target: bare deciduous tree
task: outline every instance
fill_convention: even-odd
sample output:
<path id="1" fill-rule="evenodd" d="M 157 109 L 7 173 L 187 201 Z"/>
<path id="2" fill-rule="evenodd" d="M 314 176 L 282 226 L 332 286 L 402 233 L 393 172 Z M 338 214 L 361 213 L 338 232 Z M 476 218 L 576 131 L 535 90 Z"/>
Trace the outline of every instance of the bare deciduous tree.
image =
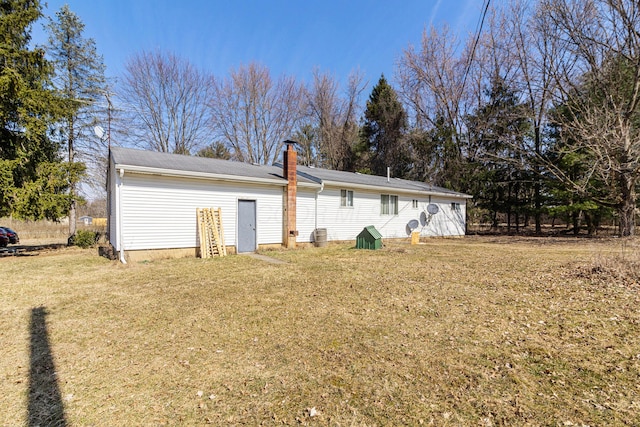
<path id="1" fill-rule="evenodd" d="M 601 205 L 617 208 L 620 220 L 620 234 L 627 237 L 634 234 L 637 197 L 636 190 L 640 177 L 640 110 L 640 8 L 636 0 L 543 0 L 540 5 L 542 13 L 547 17 L 547 24 L 543 28 L 547 40 L 557 42 L 559 48 L 550 65 L 559 88 L 556 103 L 567 110 L 559 124 L 565 137 L 572 141 L 572 149 L 583 149 L 590 153 L 591 161 L 589 165 L 592 175 L 609 188 L 608 192 L 600 192 L 595 198 Z M 586 192 L 592 180 L 587 178 L 581 182 L 572 182 L 557 169 L 552 169 L 578 192 Z"/>
<path id="2" fill-rule="evenodd" d="M 456 36 L 445 26 L 440 31 L 433 27 L 428 31 L 424 30 L 419 50 L 412 46 L 406 49 L 398 65 L 397 74 L 400 85 L 400 92 L 413 119 L 413 126 L 420 131 L 411 133 L 419 139 L 439 140 L 434 145 L 427 141 L 421 145 L 430 147 L 422 154 L 428 157 L 417 159 L 419 163 L 430 164 L 428 176 L 421 177 L 439 185 L 445 185 L 462 191 L 460 180 L 463 175 L 462 169 L 464 146 L 464 123 L 462 119 L 472 97 L 466 92 L 464 83 L 469 61 L 469 47 L 461 50 Z"/>
<path id="3" fill-rule="evenodd" d="M 519 82 L 524 103 L 527 107 L 524 111 L 527 115 L 532 127 L 533 133 L 532 138 L 528 139 L 532 144 L 528 147 L 528 152 L 534 160 L 531 166 L 534 173 L 534 211 L 536 232 L 541 234 L 542 192 L 541 178 L 543 170 L 542 165 L 544 158 L 545 150 L 543 138 L 544 129 L 548 119 L 547 115 L 556 86 L 549 66 L 551 59 L 556 56 L 554 50 L 556 43 L 543 37 L 547 31 L 539 31 L 539 27 L 545 18 L 525 1 L 517 1 L 512 3 L 506 12 L 510 30 L 514 36 L 515 48 L 519 71 Z"/>
<path id="4" fill-rule="evenodd" d="M 129 59 L 125 66 L 124 83 L 122 90 L 122 98 L 131 117 L 132 132 L 130 136 L 137 143 L 147 148 L 157 151 L 186 154 L 190 154 L 205 146 L 211 140 L 206 133 L 206 124 L 208 120 L 206 103 L 210 97 L 210 79 L 208 75 L 200 71 L 187 61 L 174 55 L 160 52 L 140 52 Z"/>
<path id="5" fill-rule="evenodd" d="M 522 21 L 524 17 L 521 2 L 514 2 L 504 9 L 491 9 L 476 49 L 473 71 L 467 82 L 473 82 L 474 98 L 479 102 L 474 112 L 466 116 L 468 143 L 467 160 L 474 166 L 471 174 L 478 185 L 472 186 L 478 205 L 488 207 L 494 227 L 498 225 L 496 214 L 501 211 L 506 217 L 508 231 L 510 231 L 513 217 L 518 232 L 521 218 L 528 222 L 531 207 L 525 202 L 540 193 L 539 182 L 540 173 L 536 173 L 535 167 L 537 163 L 531 153 L 533 122 L 530 107 L 531 103 L 526 101 L 528 91 L 534 83 L 526 79 L 525 59 L 530 55 L 529 50 L 520 50 L 523 34 Z M 541 230 L 539 210 L 536 210 L 536 227 Z"/>
<path id="6" fill-rule="evenodd" d="M 417 127 L 426 128 L 436 125 L 438 118 L 443 118 L 454 127 L 460 129 L 460 111 L 463 99 L 463 78 L 467 62 L 466 54 L 461 55 L 457 52 L 460 46 L 455 35 L 446 26 L 439 30 L 432 26 L 429 32 L 423 32 L 419 50 L 412 46 L 406 49 L 399 63 L 398 76 L 403 96 L 414 112 Z"/>
<path id="7" fill-rule="evenodd" d="M 303 96 L 302 88 L 293 77 L 283 76 L 274 81 L 267 66 L 252 63 L 231 71 L 229 77 L 211 83 L 213 90 L 208 100 L 208 105 L 211 115 L 210 126 L 216 140 L 222 141 L 232 149 L 234 158 L 240 161 L 259 164 L 272 164 L 278 157 L 284 140 L 291 138 L 294 128 L 302 116 Z"/>
<path id="8" fill-rule="evenodd" d="M 360 97 L 365 86 L 363 76 L 360 72 L 354 72 L 349 75 L 346 91 L 343 96 L 339 92 L 339 83 L 329 74 L 321 74 L 318 70 L 314 70 L 312 83 L 307 91 L 308 117 L 312 128 L 316 130 L 316 142 L 315 165 L 337 170 L 353 170 L 353 148 L 358 139 L 358 130 L 357 121 Z"/>

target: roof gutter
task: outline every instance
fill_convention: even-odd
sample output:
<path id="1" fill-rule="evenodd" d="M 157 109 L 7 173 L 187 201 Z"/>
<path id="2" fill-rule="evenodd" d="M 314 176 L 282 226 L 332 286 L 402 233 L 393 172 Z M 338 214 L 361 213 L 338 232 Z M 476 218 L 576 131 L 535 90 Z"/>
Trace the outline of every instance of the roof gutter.
<path id="1" fill-rule="evenodd" d="M 267 178 L 249 177 L 238 175 L 219 174 L 202 172 L 186 171 L 140 166 L 136 166 L 123 164 L 118 164 L 114 167 L 132 173 L 150 175 L 157 175 L 177 177 L 188 178 L 196 178 L 221 181 L 230 182 L 237 182 L 258 183 L 268 185 L 277 185 L 283 187 L 287 185 L 287 180 L 275 178 L 271 179 Z M 317 188 L 320 184 L 312 183 L 298 182 L 299 187 Z"/>
<path id="2" fill-rule="evenodd" d="M 287 181 L 283 179 L 272 179 L 266 178 L 250 177 L 235 175 L 219 174 L 202 172 L 184 171 L 150 167 L 119 164 L 114 167 L 133 173 L 151 175 L 157 175 L 190 178 L 198 178 L 214 180 L 238 182 L 246 182 L 268 184 L 282 186 L 287 186 Z"/>
<path id="3" fill-rule="evenodd" d="M 472 196 L 462 193 L 454 194 L 436 191 L 419 190 L 419 189 L 414 190 L 403 188 L 397 188 L 393 187 L 369 185 L 323 180 L 323 185 L 338 187 L 347 187 L 365 190 L 380 191 L 388 193 L 393 192 L 411 194 L 434 195 L 454 198 L 467 199 L 472 198 Z"/>

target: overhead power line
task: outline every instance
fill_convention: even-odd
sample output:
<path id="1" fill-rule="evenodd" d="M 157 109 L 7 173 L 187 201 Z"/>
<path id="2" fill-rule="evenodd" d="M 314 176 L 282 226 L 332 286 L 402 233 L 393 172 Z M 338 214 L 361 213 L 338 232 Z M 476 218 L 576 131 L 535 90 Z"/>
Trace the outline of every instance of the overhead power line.
<path id="1" fill-rule="evenodd" d="M 490 0 L 485 0 L 483 7 L 483 12 L 479 20 L 478 24 L 476 28 L 476 35 L 472 49 L 471 54 L 469 57 L 463 78 L 462 84 L 460 90 L 460 95 L 462 94 L 466 81 L 468 75 L 474 58 L 476 49 L 481 35 L 484 23 L 490 4 Z"/>

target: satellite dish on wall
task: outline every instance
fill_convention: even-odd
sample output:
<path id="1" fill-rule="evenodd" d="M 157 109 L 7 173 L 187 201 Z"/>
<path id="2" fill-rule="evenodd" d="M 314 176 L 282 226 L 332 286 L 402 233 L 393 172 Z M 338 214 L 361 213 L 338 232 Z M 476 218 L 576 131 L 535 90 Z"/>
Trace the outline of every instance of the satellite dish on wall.
<path id="1" fill-rule="evenodd" d="M 439 207 L 435 204 L 429 203 L 426 208 L 426 213 L 425 211 L 421 212 L 420 217 L 420 224 L 424 227 L 426 227 L 430 222 L 433 216 L 437 214 L 439 211 Z"/>
<path id="2" fill-rule="evenodd" d="M 405 229 L 406 229 L 406 233 L 409 237 L 415 229 L 418 228 L 419 224 L 420 223 L 416 220 L 414 219 L 412 220 L 411 220 L 407 223 Z"/>
<path id="3" fill-rule="evenodd" d="M 423 227 L 427 225 L 428 221 L 428 219 L 426 214 L 423 210 L 420 215 L 420 223 Z"/>
<path id="4" fill-rule="evenodd" d="M 102 140 L 104 140 L 105 134 L 105 133 L 104 129 L 100 126 L 94 126 L 93 130 L 95 135 Z"/>

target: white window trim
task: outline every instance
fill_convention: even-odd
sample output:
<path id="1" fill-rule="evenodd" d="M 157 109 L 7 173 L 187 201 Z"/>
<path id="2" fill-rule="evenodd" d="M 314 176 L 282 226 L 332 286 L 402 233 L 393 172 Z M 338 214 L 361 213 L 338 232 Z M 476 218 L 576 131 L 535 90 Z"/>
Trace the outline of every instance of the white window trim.
<path id="1" fill-rule="evenodd" d="M 385 194 L 381 194 L 380 201 L 381 202 L 380 209 L 380 214 L 384 216 L 394 216 L 398 215 L 399 211 L 399 199 L 397 195 Z M 387 205 L 386 203 L 387 209 L 385 214 L 385 206 L 383 198 L 387 196 Z M 391 200 L 395 200 L 394 204 L 391 203 Z M 393 211 L 391 210 L 393 206 Z"/>
<path id="2" fill-rule="evenodd" d="M 354 194 L 353 190 L 344 189 L 340 189 L 340 207 L 343 208 L 353 208 L 354 206 Z M 343 191 L 345 196 L 344 198 L 343 196 Z"/>

